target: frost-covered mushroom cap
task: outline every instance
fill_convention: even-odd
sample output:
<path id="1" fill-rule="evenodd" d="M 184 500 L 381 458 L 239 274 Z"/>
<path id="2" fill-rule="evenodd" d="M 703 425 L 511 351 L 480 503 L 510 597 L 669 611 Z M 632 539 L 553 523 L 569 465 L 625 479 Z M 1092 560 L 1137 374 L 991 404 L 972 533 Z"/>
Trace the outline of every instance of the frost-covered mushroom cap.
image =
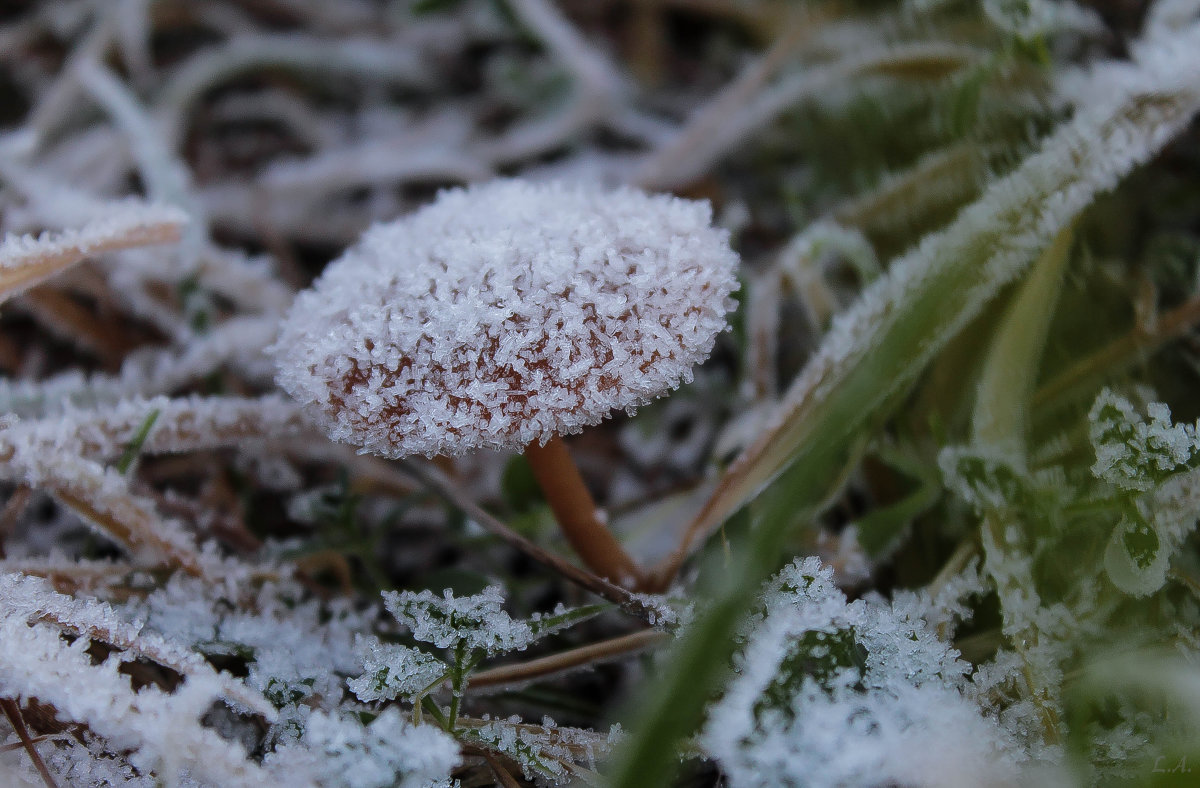
<path id="1" fill-rule="evenodd" d="M 628 189 L 608 190 L 593 186 L 502 180 L 441 193 L 434 203 L 401 220 L 373 227 L 294 302 L 273 350 L 280 365 L 279 384 L 300 401 L 317 407 L 332 437 L 384 456 L 459 454 L 475 448 L 514 448 L 596 424 L 616 408 L 632 409 L 691 379 L 691 368 L 708 355 L 731 307 L 736 259 L 725 231 L 712 227 L 709 204 Z"/>

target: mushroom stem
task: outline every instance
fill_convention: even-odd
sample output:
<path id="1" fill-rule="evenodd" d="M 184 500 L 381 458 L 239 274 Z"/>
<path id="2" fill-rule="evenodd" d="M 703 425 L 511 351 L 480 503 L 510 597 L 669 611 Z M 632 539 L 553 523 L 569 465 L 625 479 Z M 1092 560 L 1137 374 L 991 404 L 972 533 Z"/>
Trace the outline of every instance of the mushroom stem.
<path id="1" fill-rule="evenodd" d="M 582 478 L 565 444 L 556 434 L 543 445 L 534 441 L 527 445 L 524 454 L 561 529 L 574 550 L 586 566 L 600 576 L 627 587 L 639 586 L 644 576 L 641 570 L 598 516 L 597 507 Z"/>

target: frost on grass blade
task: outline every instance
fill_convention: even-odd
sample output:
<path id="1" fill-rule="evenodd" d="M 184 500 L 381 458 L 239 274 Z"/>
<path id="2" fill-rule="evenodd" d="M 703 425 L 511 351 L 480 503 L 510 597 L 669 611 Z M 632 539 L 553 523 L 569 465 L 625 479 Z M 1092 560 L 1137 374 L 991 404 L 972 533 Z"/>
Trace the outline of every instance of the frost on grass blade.
<path id="1" fill-rule="evenodd" d="M 133 247 L 177 241 L 187 216 L 179 209 L 130 201 L 112 205 L 106 213 L 76 230 L 44 234 L 38 237 L 7 235 L 0 244 L 0 301 L 5 300 L 93 254 Z"/>
<path id="2" fill-rule="evenodd" d="M 934 786 L 1001 784 L 1014 776 L 1018 758 L 1004 733 L 963 695 L 968 667 L 948 645 L 939 640 L 922 615 L 926 605 L 908 596 L 891 604 L 877 597 L 849 602 L 832 584 L 832 570 L 810 557 L 784 568 L 767 593 L 761 618 L 748 633 L 746 644 L 735 663 L 737 674 L 721 699 L 711 707 L 699 742 L 720 764 L 733 788 L 776 786 L 813 787 L 891 783 Z"/>
<path id="3" fill-rule="evenodd" d="M 868 288 L 857 303 L 837 316 L 819 349 L 787 391 L 768 430 L 729 467 L 715 493 L 688 532 L 705 535 L 794 464 L 815 445 L 839 444 L 896 392 L 911 383 L 928 362 L 1005 285 L 1012 281 L 1097 195 L 1113 188 L 1126 174 L 1149 159 L 1183 128 L 1200 107 L 1200 26 L 1177 33 L 1156 38 L 1153 46 L 1138 48 L 1136 62 L 1103 64 L 1073 89 L 1078 105 L 1076 115 L 1046 138 L 1039 151 L 1025 159 L 1012 173 L 994 182 L 943 231 L 925 236 L 917 246 L 891 263 L 888 273 Z"/>

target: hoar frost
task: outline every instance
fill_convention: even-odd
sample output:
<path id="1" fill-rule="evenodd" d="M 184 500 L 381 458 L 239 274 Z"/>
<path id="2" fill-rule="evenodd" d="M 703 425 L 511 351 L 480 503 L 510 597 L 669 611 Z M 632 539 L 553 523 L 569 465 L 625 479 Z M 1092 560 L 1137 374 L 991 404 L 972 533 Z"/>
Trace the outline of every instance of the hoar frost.
<path id="1" fill-rule="evenodd" d="M 878 597 L 850 602 L 832 583 L 832 570 L 813 558 L 796 561 L 779 574 L 764 602 L 766 612 L 753 628 L 735 665 L 737 674 L 722 697 L 711 709 L 699 742 L 717 760 L 734 788 L 777 786 L 830 786 L 887 784 L 944 786 L 1001 784 L 1015 774 L 1015 749 L 1002 730 L 962 694 L 968 668 L 923 619 L 926 606 L 910 593 L 890 604 Z"/>
<path id="2" fill-rule="evenodd" d="M 625 188 L 610 190 L 591 185 L 503 180 L 441 192 L 434 203 L 403 219 L 373 227 L 295 301 L 274 350 L 280 365 L 279 384 L 298 400 L 320 412 L 332 437 L 385 456 L 459 454 L 474 448 L 514 448 L 596 424 L 615 409 L 633 409 L 691 379 L 691 368 L 708 355 L 733 305 L 735 255 L 725 231 L 712 227 L 709 204 Z"/>

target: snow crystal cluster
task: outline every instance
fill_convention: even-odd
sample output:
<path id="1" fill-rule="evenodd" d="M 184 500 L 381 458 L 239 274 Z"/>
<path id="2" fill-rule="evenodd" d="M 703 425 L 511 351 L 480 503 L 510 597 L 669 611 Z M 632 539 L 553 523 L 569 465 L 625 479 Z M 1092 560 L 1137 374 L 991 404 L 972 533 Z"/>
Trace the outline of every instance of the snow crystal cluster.
<path id="1" fill-rule="evenodd" d="M 1169 408 L 1162 402 L 1149 402 L 1146 407 L 1147 418 L 1143 418 L 1129 400 L 1107 389 L 1098 396 L 1089 413 L 1089 435 L 1096 457 L 1091 469 L 1095 477 L 1121 490 L 1127 499 L 1124 513 L 1105 549 L 1104 566 L 1109 579 L 1125 593 L 1143 597 L 1160 589 L 1166 581 L 1170 560 L 1188 534 L 1194 530 L 1199 503 L 1195 461 L 1200 452 L 1200 439 L 1196 424 L 1173 424 Z"/>
<path id="2" fill-rule="evenodd" d="M 441 597 L 429 591 L 415 592 L 384 592 L 385 605 L 397 620 L 411 630 L 415 639 L 442 648 L 450 648 L 461 642 L 468 648 L 494 653 L 524 649 L 535 637 L 528 623 L 512 619 L 502 608 L 504 600 L 502 589 L 498 586 L 490 586 L 479 594 L 463 597 L 455 597 L 447 590 Z"/>
<path id="3" fill-rule="evenodd" d="M 849 602 L 832 582 L 832 570 L 811 557 L 785 567 L 765 601 L 765 612 L 735 664 L 738 674 L 711 710 L 700 743 L 722 766 L 732 787 L 747 788 L 751 786 L 940 785 L 997 785 L 1012 777 L 1016 768 L 1014 748 L 998 725 L 983 716 L 978 706 L 963 695 L 968 667 L 935 633 L 924 617 L 924 606 L 914 595 L 903 595 L 891 604 L 877 597 Z"/>
<path id="4" fill-rule="evenodd" d="M 293 770 L 311 775 L 322 785 L 337 785 L 349 788 L 448 788 L 454 783 L 446 776 L 461 760 L 458 744 L 448 733 L 428 725 L 414 726 L 407 722 L 397 707 L 388 707 L 367 726 L 355 719 L 317 711 L 308 717 L 304 737 L 296 744 L 280 748 L 267 757 L 267 766 L 285 762 Z"/>
<path id="5" fill-rule="evenodd" d="M 1195 424 L 1172 424 L 1170 409 L 1162 402 L 1150 403 L 1147 408 L 1148 421 L 1142 419 L 1128 400 L 1106 389 L 1097 397 L 1089 414 L 1089 435 L 1097 457 L 1092 469 L 1095 476 L 1126 490 L 1146 491 L 1190 461 L 1200 450 L 1200 437 Z"/>
<path id="6" fill-rule="evenodd" d="M 475 448 L 514 448 L 596 424 L 616 408 L 633 409 L 691 379 L 691 368 L 708 355 L 731 309 L 737 259 L 723 230 L 712 227 L 709 204 L 625 188 L 609 190 L 590 185 L 500 180 L 442 192 L 434 203 L 405 218 L 373 227 L 294 302 L 275 347 L 281 387 L 320 413 L 330 436 L 384 456 L 459 454 Z"/>
<path id="7" fill-rule="evenodd" d="M 549 614 L 538 613 L 526 620 L 513 619 L 503 608 L 504 594 L 501 586 L 491 586 L 474 595 L 457 597 L 448 589 L 440 596 L 429 591 L 415 592 L 383 592 L 385 606 L 398 622 L 410 630 L 414 639 L 443 649 L 458 647 L 491 655 L 523 650 L 539 639 L 591 618 L 600 612 L 604 606 L 588 606 L 568 609 L 560 604 Z M 375 657 L 384 656 L 380 651 Z"/>
<path id="8" fill-rule="evenodd" d="M 414 648 L 380 642 L 377 637 L 359 637 L 357 645 L 362 657 L 364 673 L 346 683 L 349 688 L 362 702 L 388 701 L 400 697 L 418 702 L 422 694 L 427 694 L 437 683 L 446 678 L 447 666 L 438 658 Z"/>

